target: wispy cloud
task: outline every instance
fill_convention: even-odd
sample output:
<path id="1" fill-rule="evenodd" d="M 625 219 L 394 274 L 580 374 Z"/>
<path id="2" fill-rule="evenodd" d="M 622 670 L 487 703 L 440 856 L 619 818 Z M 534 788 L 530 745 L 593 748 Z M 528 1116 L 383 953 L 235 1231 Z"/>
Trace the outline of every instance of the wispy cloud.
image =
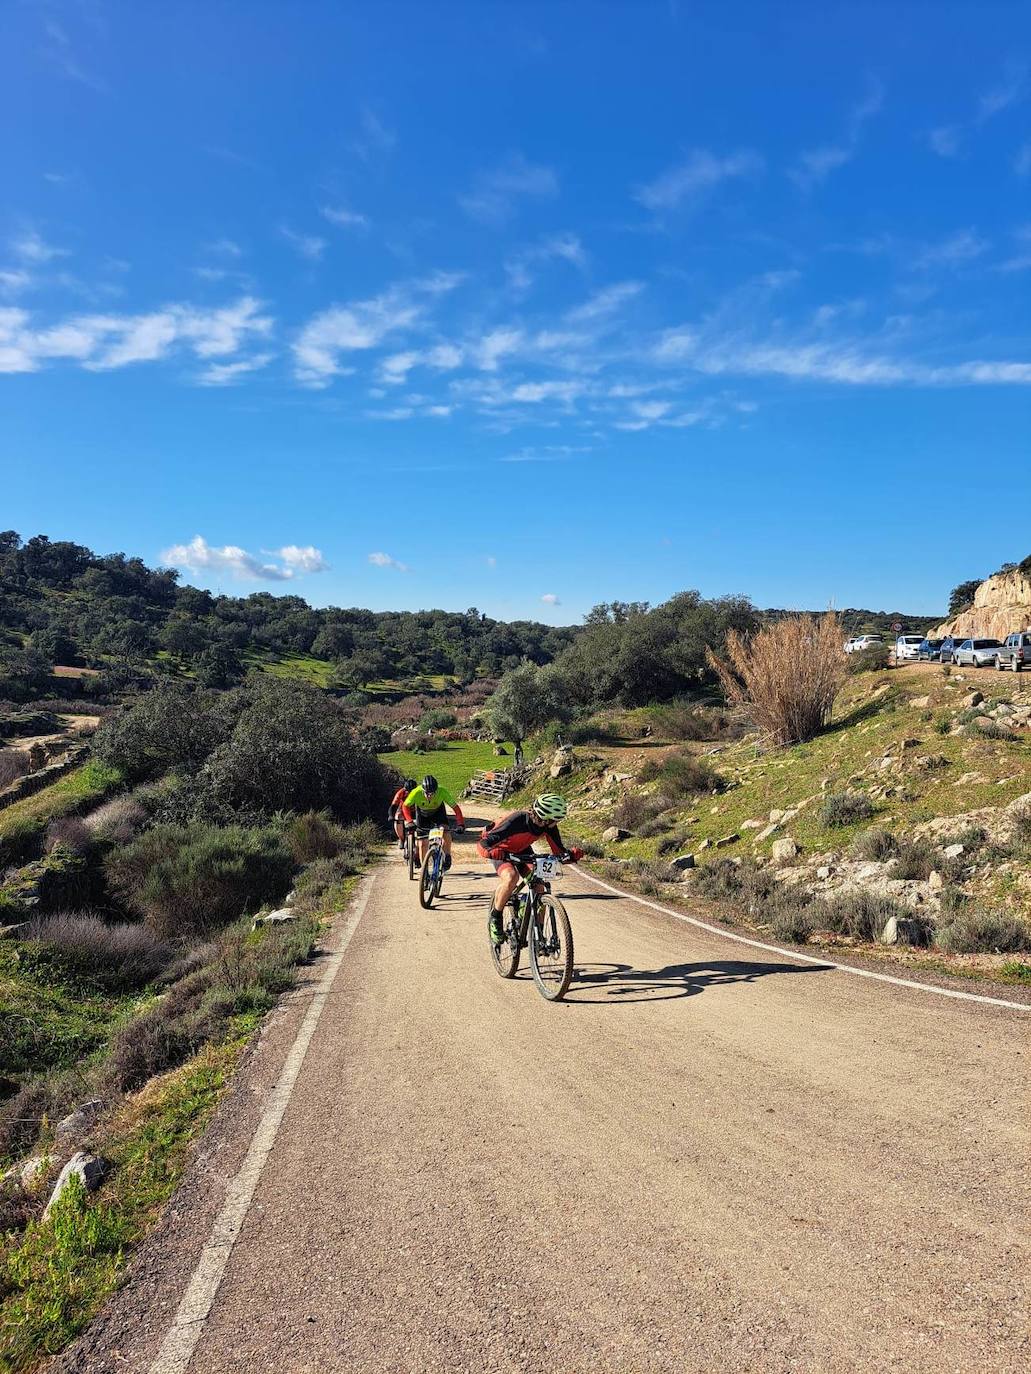
<path id="1" fill-rule="evenodd" d="M 33 276 L 25 270 L 20 268 L 0 269 L 0 292 L 12 296 L 29 288 L 33 283 Z"/>
<path id="2" fill-rule="evenodd" d="M 352 141 L 351 148 L 363 161 L 370 162 L 384 157 L 392 151 L 397 141 L 396 134 L 385 126 L 378 116 L 368 107 L 363 107 L 360 116 L 360 134 Z"/>
<path id="3" fill-rule="evenodd" d="M 927 135 L 928 142 L 931 148 L 939 157 L 946 158 L 956 157 L 960 149 L 960 128 L 956 125 L 944 125 L 933 129 Z"/>
<path id="4" fill-rule="evenodd" d="M 983 124 L 1012 106 L 1024 100 L 1028 92 L 1028 69 L 1026 64 L 1011 62 L 999 83 L 983 94 L 978 101 L 975 123 Z"/>
<path id="5" fill-rule="evenodd" d="M 499 458 L 498 462 L 512 463 L 562 462 L 570 459 L 579 454 L 593 452 L 592 445 L 572 445 L 562 444 L 532 447 L 528 446 Z"/>
<path id="6" fill-rule="evenodd" d="M 106 92 L 106 86 L 94 72 L 84 65 L 78 52 L 67 30 L 52 16 L 44 20 L 43 30 L 44 38 L 42 50 L 44 56 L 68 78 L 101 93 Z"/>
<path id="7" fill-rule="evenodd" d="M 683 160 L 651 182 L 639 187 L 635 193 L 635 198 L 648 209 L 657 212 L 677 209 L 686 203 L 693 204 L 706 194 L 726 181 L 752 177 L 762 172 L 764 164 L 758 153 L 747 149 L 722 157 L 703 149 L 695 149 Z"/>
<path id="8" fill-rule="evenodd" d="M 265 556 L 279 557 L 280 562 L 268 562 L 238 546 L 226 545 L 221 547 L 210 545 L 203 536 L 197 535 L 187 543 L 173 545 L 160 555 L 164 563 L 198 572 L 204 571 L 219 574 L 226 574 L 240 581 L 291 581 L 298 575 L 325 571 L 328 566 L 319 550 L 313 546 L 288 545 Z"/>
<path id="9" fill-rule="evenodd" d="M 370 222 L 366 215 L 341 207 L 323 206 L 321 212 L 324 218 L 335 226 L 345 228 L 367 228 Z"/>
<path id="10" fill-rule="evenodd" d="M 482 337 L 476 350 L 476 362 L 481 370 L 492 372 L 497 370 L 500 361 L 504 356 L 515 353 L 522 347 L 525 336 L 521 328 L 501 327 L 491 331 Z"/>
<path id="11" fill-rule="evenodd" d="M 1025 271 L 1031 269 L 1031 224 L 1018 228 L 1013 235 L 1018 247 L 1014 255 L 1000 263 L 996 270 L 1006 274 Z"/>
<path id="12" fill-rule="evenodd" d="M 203 385 L 214 386 L 224 386 L 231 385 L 245 376 L 266 367 L 272 360 L 273 354 L 263 353 L 230 363 L 212 364 L 198 375 L 198 379 Z"/>
<path id="13" fill-rule="evenodd" d="M 555 196 L 559 188 L 557 175 L 551 167 L 529 163 L 522 154 L 515 154 L 494 170 L 481 174 L 470 193 L 458 196 L 460 206 L 473 218 L 486 224 L 499 225 L 510 217 L 519 199 L 523 197 L 544 198 Z"/>
<path id="14" fill-rule="evenodd" d="M 527 290 L 533 283 L 537 268 L 550 261 L 563 261 L 583 272 L 588 266 L 587 254 L 579 237 L 571 232 L 550 236 L 513 254 L 504 264 L 511 285 L 517 290 Z"/>
<path id="15" fill-rule="evenodd" d="M 344 306 L 333 307 L 314 316 L 301 331 L 293 345 L 297 377 L 307 385 L 324 386 L 340 371 L 339 360 L 341 354 L 375 348 L 397 332 L 413 324 L 422 312 L 422 305 L 395 287 L 378 296 Z"/>
<path id="16" fill-rule="evenodd" d="M 938 243 L 927 245 L 918 252 L 914 260 L 914 265 L 925 270 L 939 267 L 954 268 L 964 265 L 983 255 L 990 245 L 987 240 L 982 238 L 972 229 L 965 229 L 957 232 Z"/>
<path id="17" fill-rule="evenodd" d="M 0 311 L 0 372 L 33 372 L 47 361 L 65 359 L 93 371 L 110 370 L 137 363 L 160 360 L 176 346 L 183 346 L 201 360 L 230 357 L 256 338 L 266 338 L 272 331 L 273 319 L 260 313 L 261 302 L 246 296 L 230 306 L 207 310 L 180 303 L 158 311 L 135 315 L 77 315 L 51 327 L 35 328 L 27 311 L 9 309 Z"/>
<path id="18" fill-rule="evenodd" d="M 561 604 L 559 596 L 553 593 L 545 593 L 540 596 L 541 602 L 549 606 L 557 606 Z"/>
<path id="19" fill-rule="evenodd" d="M 882 107 L 883 91 L 879 84 L 875 82 L 865 98 L 854 106 L 849 114 L 843 138 L 835 142 L 819 145 L 800 154 L 796 166 L 790 170 L 789 175 L 803 191 L 810 191 L 833 171 L 850 161 L 858 151 L 864 126 Z"/>
<path id="20" fill-rule="evenodd" d="M 49 244 L 35 231 L 28 231 L 11 241 L 10 247 L 13 254 L 22 261 L 35 265 L 44 265 L 56 259 L 70 256 L 69 250 Z"/>
<path id="21" fill-rule="evenodd" d="M 371 565 L 382 568 L 387 568 L 402 572 L 407 572 L 411 570 L 408 565 L 383 552 L 373 552 L 368 555 L 368 561 Z"/>
<path id="22" fill-rule="evenodd" d="M 310 261 L 320 261 L 328 242 L 319 236 L 298 232 L 287 226 L 282 226 L 280 232 L 287 240 L 301 257 Z"/>
<path id="23" fill-rule="evenodd" d="M 565 317 L 568 322 L 579 325 L 593 322 L 611 315 L 618 311 L 622 305 L 639 295 L 644 289 L 644 283 L 637 281 L 626 281 L 611 285 L 596 292 L 584 303 L 567 311 Z"/>
<path id="24" fill-rule="evenodd" d="M 387 384 L 403 384 L 412 370 L 417 367 L 427 367 L 440 371 L 450 371 L 460 366 L 464 355 L 460 348 L 452 344 L 444 343 L 427 349 L 415 350 L 408 350 L 389 356 L 382 361 L 379 368 L 379 379 Z"/>

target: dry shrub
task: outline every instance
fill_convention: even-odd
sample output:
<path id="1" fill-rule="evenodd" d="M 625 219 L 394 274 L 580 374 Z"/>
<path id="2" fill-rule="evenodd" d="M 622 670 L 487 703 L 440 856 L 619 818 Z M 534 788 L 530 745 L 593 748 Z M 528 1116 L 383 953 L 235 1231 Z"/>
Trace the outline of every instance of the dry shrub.
<path id="1" fill-rule="evenodd" d="M 0 789 L 8 786 L 30 772 L 29 756 L 27 751 L 15 749 L 0 749 Z"/>
<path id="2" fill-rule="evenodd" d="M 782 746 L 813 739 L 828 722 L 835 698 L 846 676 L 846 661 L 842 650 L 843 634 L 838 615 L 830 612 L 818 617 L 789 616 L 761 629 L 753 636 L 746 638 L 734 629 L 727 634 L 725 661 L 707 649 L 708 661 L 718 675 L 730 704 L 747 708 L 756 725 Z"/>
<path id="3" fill-rule="evenodd" d="M 877 941 L 890 918 L 914 915 L 889 897 L 862 890 L 846 890 L 829 897 L 824 904 L 822 919 L 828 930 L 859 940 Z"/>
<path id="4" fill-rule="evenodd" d="M 702 759 L 688 753 L 668 754 L 662 761 L 648 760 L 638 775 L 641 782 L 648 782 L 658 779 L 663 793 L 670 798 L 684 798 L 708 792 L 725 791 L 726 781 Z"/>
<path id="5" fill-rule="evenodd" d="M 961 912 L 936 932 L 935 943 L 946 951 L 954 953 L 1008 953 L 1031 949 L 1031 930 L 1018 918 L 1003 912 Z"/>
<path id="6" fill-rule="evenodd" d="M 896 854 L 898 850 L 898 843 L 894 835 L 885 828 L 874 827 L 856 836 L 852 843 L 851 850 L 853 857 L 858 859 L 882 862 Z"/>
<path id="7" fill-rule="evenodd" d="M 670 807 L 670 800 L 663 796 L 647 796 L 635 793 L 629 793 L 613 808 L 612 817 L 613 823 L 622 828 L 634 831 L 649 823 Z"/>
<path id="8" fill-rule="evenodd" d="M 120 796 L 111 799 L 82 819 L 83 823 L 97 841 L 112 844 L 127 844 L 144 824 L 148 814 L 141 802 L 129 796 Z"/>
<path id="9" fill-rule="evenodd" d="M 656 729 L 659 734 L 678 741 L 711 741 L 735 738 L 743 732 L 741 722 L 735 719 L 730 712 L 720 708 L 697 706 L 679 702 L 674 702 L 656 709 L 653 714 Z"/>
<path id="10" fill-rule="evenodd" d="M 88 913 L 65 913 L 32 923 L 25 940 L 61 980 L 85 984 L 108 991 L 130 991 L 145 987 L 169 964 L 172 952 L 143 925 L 134 923 L 107 923 L 99 916 Z"/>
<path id="11" fill-rule="evenodd" d="M 72 853 L 84 854 L 92 847 L 94 836 L 81 818 L 65 817 L 51 821 L 47 827 L 44 844 L 45 851 L 50 854 L 59 848 Z"/>
<path id="12" fill-rule="evenodd" d="M 871 800 L 862 793 L 847 792 L 828 796 L 819 811 L 819 822 L 825 828 L 841 828 L 868 819 L 873 815 L 874 809 Z"/>
<path id="13" fill-rule="evenodd" d="M 335 823 L 328 811 L 308 812 L 292 818 L 284 828 L 284 839 L 295 861 L 299 865 L 309 863 L 317 859 L 332 859 L 348 847 L 347 833 L 343 827 Z"/>

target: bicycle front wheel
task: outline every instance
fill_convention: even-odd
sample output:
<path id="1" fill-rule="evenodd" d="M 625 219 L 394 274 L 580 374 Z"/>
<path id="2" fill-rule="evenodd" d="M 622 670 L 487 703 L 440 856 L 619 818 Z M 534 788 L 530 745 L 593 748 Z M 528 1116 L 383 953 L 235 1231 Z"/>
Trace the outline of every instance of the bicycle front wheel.
<path id="1" fill-rule="evenodd" d="M 497 973 L 504 978 L 513 978 L 518 970 L 520 959 L 519 922 L 518 909 L 513 901 L 505 910 L 503 922 L 504 938 L 500 946 L 495 946 L 488 936 L 492 957 Z"/>
<path id="2" fill-rule="evenodd" d="M 437 851 L 434 847 L 430 847 L 420 869 L 419 882 L 419 903 L 425 910 L 432 907 L 435 896 L 439 894 L 440 878 L 437 867 L 438 859 Z"/>
<path id="3" fill-rule="evenodd" d="M 529 943 L 531 970 L 539 992 L 547 1001 L 559 1001 L 564 995 L 572 979 L 574 955 L 572 931 L 566 911 L 561 901 L 550 895 L 542 895 L 538 900 L 536 915 L 530 924 Z"/>
<path id="4" fill-rule="evenodd" d="M 408 870 L 409 880 L 414 880 L 417 866 L 417 856 L 418 850 L 416 841 L 413 835 L 409 835 L 407 848 Z"/>

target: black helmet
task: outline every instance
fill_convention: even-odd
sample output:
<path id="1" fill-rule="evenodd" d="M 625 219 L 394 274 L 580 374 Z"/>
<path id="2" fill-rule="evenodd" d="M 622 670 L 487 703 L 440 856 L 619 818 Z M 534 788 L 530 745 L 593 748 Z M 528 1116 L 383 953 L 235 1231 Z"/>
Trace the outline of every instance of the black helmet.
<path id="1" fill-rule="evenodd" d="M 432 775 L 427 775 L 422 779 L 421 786 L 425 795 L 431 795 L 437 791 L 438 787 L 437 779 Z"/>
<path id="2" fill-rule="evenodd" d="M 410 778 L 406 778 L 403 784 L 407 792 L 410 792 L 415 789 L 416 783 L 414 779 Z"/>

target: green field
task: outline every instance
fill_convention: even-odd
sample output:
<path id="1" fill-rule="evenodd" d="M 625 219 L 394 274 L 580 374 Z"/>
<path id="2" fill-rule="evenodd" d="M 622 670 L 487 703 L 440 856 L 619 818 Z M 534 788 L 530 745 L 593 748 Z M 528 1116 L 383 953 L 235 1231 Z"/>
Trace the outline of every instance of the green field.
<path id="1" fill-rule="evenodd" d="M 384 763 L 397 769 L 404 776 L 414 777 L 417 781 L 431 772 L 440 782 L 457 796 L 465 787 L 475 772 L 483 769 L 511 767 L 512 761 L 512 744 L 506 744 L 507 757 L 495 758 L 493 742 L 458 741 L 449 744 L 446 750 L 420 754 L 405 752 L 389 752 L 379 756 Z"/>

